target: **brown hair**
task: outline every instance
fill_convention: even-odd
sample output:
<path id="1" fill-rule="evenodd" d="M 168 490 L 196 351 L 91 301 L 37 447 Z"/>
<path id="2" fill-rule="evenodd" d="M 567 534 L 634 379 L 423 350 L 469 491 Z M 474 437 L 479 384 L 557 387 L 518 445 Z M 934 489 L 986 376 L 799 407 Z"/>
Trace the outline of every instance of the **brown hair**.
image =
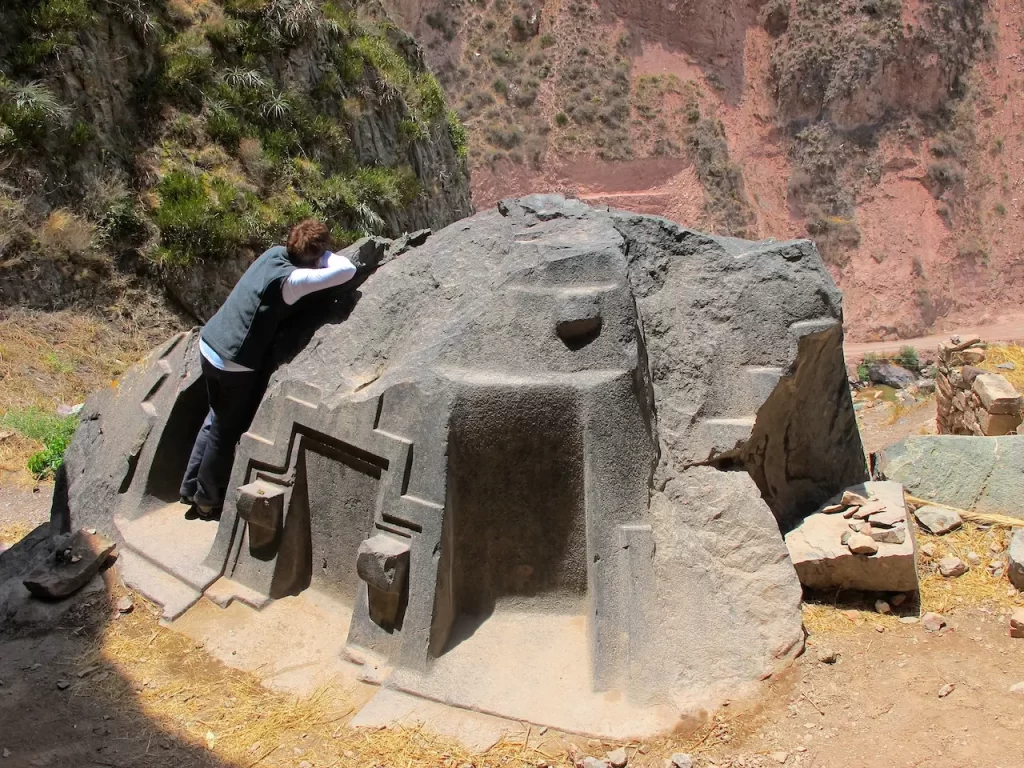
<path id="1" fill-rule="evenodd" d="M 292 228 L 288 236 L 286 245 L 289 257 L 293 263 L 303 265 L 310 264 L 320 257 L 328 248 L 330 243 L 330 232 L 322 222 L 312 219 L 301 222 Z"/>

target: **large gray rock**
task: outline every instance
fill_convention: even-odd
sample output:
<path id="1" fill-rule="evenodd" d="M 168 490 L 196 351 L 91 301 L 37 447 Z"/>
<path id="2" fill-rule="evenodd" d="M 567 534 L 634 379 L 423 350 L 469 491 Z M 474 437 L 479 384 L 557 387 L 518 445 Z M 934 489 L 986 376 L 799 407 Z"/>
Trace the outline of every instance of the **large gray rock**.
<path id="1" fill-rule="evenodd" d="M 582 732 L 621 738 L 673 727 L 680 715 L 737 695 L 793 659 L 802 646 L 799 584 L 780 531 L 867 474 L 843 362 L 841 298 L 811 242 L 759 243 L 709 237 L 657 218 L 596 209 L 554 196 L 531 196 L 452 225 L 398 256 L 391 245 L 367 280 L 306 315 L 312 327 L 291 329 L 259 411 L 236 454 L 230 492 L 219 524 L 185 519 L 175 493 L 206 404 L 192 334 L 171 340 L 113 389 L 90 398 L 55 493 L 54 523 L 94 526 L 121 538 L 125 579 L 176 615 L 223 574 L 238 598 L 255 606 L 314 587 L 352 615 L 347 643 L 394 669 L 384 685 L 443 702 Z M 398 541 L 408 577 L 389 579 L 391 556 L 379 537 Z"/>
<path id="2" fill-rule="evenodd" d="M 1024 496 L 1024 436 L 975 437 L 971 436 L 936 435 L 909 437 L 877 454 L 875 464 L 876 477 L 900 482 L 914 496 L 958 508 L 1024 517 L 1024 506 L 1020 503 Z"/>
<path id="3" fill-rule="evenodd" d="M 916 375 L 903 367 L 890 363 L 876 363 L 868 366 L 869 378 L 872 383 L 884 384 L 897 389 L 907 388 L 915 384 L 917 379 Z"/>

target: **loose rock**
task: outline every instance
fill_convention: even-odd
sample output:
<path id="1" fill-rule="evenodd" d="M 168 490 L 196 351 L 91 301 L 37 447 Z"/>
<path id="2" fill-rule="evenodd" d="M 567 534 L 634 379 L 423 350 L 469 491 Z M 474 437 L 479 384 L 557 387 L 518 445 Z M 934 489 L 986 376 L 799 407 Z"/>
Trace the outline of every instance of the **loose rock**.
<path id="1" fill-rule="evenodd" d="M 694 764 L 693 758 L 690 754 L 682 753 L 672 754 L 671 761 L 672 768 L 693 768 Z"/>
<path id="2" fill-rule="evenodd" d="M 968 567 L 964 562 L 958 558 L 953 556 L 948 556 L 939 560 L 938 564 L 939 572 L 943 577 L 952 578 L 961 576 L 968 571 Z"/>
<path id="3" fill-rule="evenodd" d="M 875 608 L 878 613 L 885 614 L 889 614 L 891 611 L 891 607 L 886 601 L 882 600 L 877 600 L 875 603 Z"/>
<path id="4" fill-rule="evenodd" d="M 930 533 L 937 535 L 942 535 L 962 527 L 962 519 L 955 511 L 935 506 L 926 506 L 918 509 L 914 512 L 914 517 L 921 526 Z"/>
<path id="5" fill-rule="evenodd" d="M 628 763 L 628 757 L 626 751 L 622 747 L 607 754 L 606 759 L 607 763 L 614 768 L 624 768 Z"/>
<path id="6" fill-rule="evenodd" d="M 91 535 L 83 529 L 68 536 L 57 544 L 55 557 L 46 559 L 38 564 L 23 580 L 25 587 L 35 596 L 50 599 L 57 599 L 69 596 L 85 586 L 101 568 L 114 548 L 114 542 L 98 535 Z"/>
<path id="7" fill-rule="evenodd" d="M 1017 609 L 1011 617 L 1009 621 L 1010 633 L 1010 637 L 1019 639 L 1024 637 L 1024 609 Z"/>
<path id="8" fill-rule="evenodd" d="M 781 764 L 785 764 L 789 757 L 789 753 L 782 751 L 771 753 L 772 759 Z"/>
<path id="9" fill-rule="evenodd" d="M 973 552 L 969 552 L 967 556 L 967 562 L 972 566 L 977 566 L 981 564 L 981 556 L 977 553 Z"/>
<path id="10" fill-rule="evenodd" d="M 906 529 L 902 524 L 898 526 L 890 528 L 876 528 L 872 526 L 869 531 L 864 531 L 874 540 L 881 543 L 902 544 L 906 541 L 907 534 Z"/>
<path id="11" fill-rule="evenodd" d="M 938 694 L 938 698 L 944 698 L 948 696 L 953 692 L 955 688 L 955 684 L 949 683 L 941 688 Z"/>
<path id="12" fill-rule="evenodd" d="M 70 686 L 70 682 L 66 680 L 58 680 L 56 684 L 57 688 L 61 690 L 65 690 Z"/>
<path id="13" fill-rule="evenodd" d="M 2 754 L 2 758 L 5 759 L 9 758 L 11 754 L 11 752 L 8 748 L 4 748 L 1 754 Z"/>
<path id="14" fill-rule="evenodd" d="M 1024 695 L 1024 681 L 1012 685 L 1009 690 L 1011 694 L 1015 694 Z"/>
<path id="15" fill-rule="evenodd" d="M 931 558 L 936 554 L 936 546 L 930 543 L 922 546 L 920 551 L 924 556 Z"/>
<path id="16" fill-rule="evenodd" d="M 906 616 L 904 617 L 900 617 L 899 622 L 906 624 L 912 624 L 917 623 L 921 620 L 915 616 Z"/>
<path id="17" fill-rule="evenodd" d="M 878 545 L 871 537 L 861 533 L 853 533 L 846 544 L 854 554 L 872 555 L 878 552 Z"/>
<path id="18" fill-rule="evenodd" d="M 854 532 L 850 531 L 844 531 L 841 537 L 841 545 L 847 545 L 850 539 Z"/>
<path id="19" fill-rule="evenodd" d="M 1024 528 L 1017 528 L 1011 538 L 1008 554 L 1008 575 L 1011 583 L 1019 590 L 1024 591 Z"/>
<path id="20" fill-rule="evenodd" d="M 127 614 L 132 612 L 134 608 L 133 601 L 127 597 L 122 597 L 117 604 L 117 610 L 119 614 Z"/>
<path id="21" fill-rule="evenodd" d="M 894 606 L 899 606 L 903 604 L 907 599 L 907 595 L 902 593 L 894 594 L 890 599 L 890 603 Z"/>
<path id="22" fill-rule="evenodd" d="M 932 612 L 928 612 L 921 617 L 921 623 L 925 630 L 931 632 L 938 632 L 947 625 L 946 619 L 940 614 Z"/>
<path id="23" fill-rule="evenodd" d="M 608 763 L 600 759 L 592 757 L 587 757 L 582 761 L 583 768 L 609 768 Z"/>
<path id="24" fill-rule="evenodd" d="M 890 363 L 880 363 L 868 366 L 869 378 L 871 382 L 890 386 L 896 389 L 902 389 L 915 384 L 917 377 L 910 371 L 900 366 Z"/>
<path id="25" fill-rule="evenodd" d="M 868 499 L 864 496 L 851 491 L 844 491 L 841 501 L 842 507 L 859 507 L 868 503 Z"/>
<path id="26" fill-rule="evenodd" d="M 838 653 L 832 649 L 821 649 L 818 653 L 818 661 L 825 664 L 834 664 L 838 659 Z"/>

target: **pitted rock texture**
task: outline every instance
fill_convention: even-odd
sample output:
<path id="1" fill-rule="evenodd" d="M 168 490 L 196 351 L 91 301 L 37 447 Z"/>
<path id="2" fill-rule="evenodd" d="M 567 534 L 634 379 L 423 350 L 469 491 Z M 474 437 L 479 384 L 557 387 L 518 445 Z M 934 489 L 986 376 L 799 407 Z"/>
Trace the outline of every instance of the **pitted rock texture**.
<path id="1" fill-rule="evenodd" d="M 205 406 L 193 334 L 172 341 L 114 389 L 90 399 L 55 494 L 54 521 L 92 524 L 122 539 L 127 577 L 174 616 L 220 575 L 230 576 L 240 599 L 255 605 L 314 586 L 352 611 L 348 646 L 384 658 L 393 670 L 384 685 L 461 706 L 595 734 L 620 735 L 670 728 L 680 714 L 738 695 L 797 655 L 802 645 L 800 586 L 780 532 L 867 474 L 843 364 L 841 298 L 811 242 L 750 242 L 706 236 L 661 219 L 589 207 L 554 195 L 511 200 L 423 239 L 390 245 L 366 281 L 309 306 L 305 328 L 290 329 L 259 411 L 238 448 L 227 502 L 217 530 L 187 527 L 174 493 Z M 408 570 L 399 593 L 386 593 L 360 578 L 355 565 L 372 537 L 390 538 L 407 548 Z M 284 500 L 277 531 L 254 526 L 238 514 L 236 489 L 260 481 Z M 546 697 L 533 690 L 556 670 L 582 688 Z M 497 659 L 516 659 L 514 676 Z"/>

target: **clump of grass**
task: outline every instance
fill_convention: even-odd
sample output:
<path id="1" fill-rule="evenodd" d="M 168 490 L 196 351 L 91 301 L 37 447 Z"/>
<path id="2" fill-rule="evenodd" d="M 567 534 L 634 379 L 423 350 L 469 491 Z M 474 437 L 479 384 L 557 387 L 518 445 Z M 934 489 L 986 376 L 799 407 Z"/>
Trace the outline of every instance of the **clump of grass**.
<path id="1" fill-rule="evenodd" d="M 0 427 L 12 429 L 26 439 L 42 444 L 43 450 L 34 453 L 28 458 L 27 467 L 31 474 L 37 479 L 52 477 L 63 461 L 63 456 L 73 436 L 78 423 L 77 416 L 62 417 L 33 408 L 11 410 L 0 416 Z"/>
<path id="2" fill-rule="evenodd" d="M 921 367 L 920 358 L 916 348 L 910 345 L 904 345 L 893 359 L 896 364 L 913 371 L 920 371 Z"/>

